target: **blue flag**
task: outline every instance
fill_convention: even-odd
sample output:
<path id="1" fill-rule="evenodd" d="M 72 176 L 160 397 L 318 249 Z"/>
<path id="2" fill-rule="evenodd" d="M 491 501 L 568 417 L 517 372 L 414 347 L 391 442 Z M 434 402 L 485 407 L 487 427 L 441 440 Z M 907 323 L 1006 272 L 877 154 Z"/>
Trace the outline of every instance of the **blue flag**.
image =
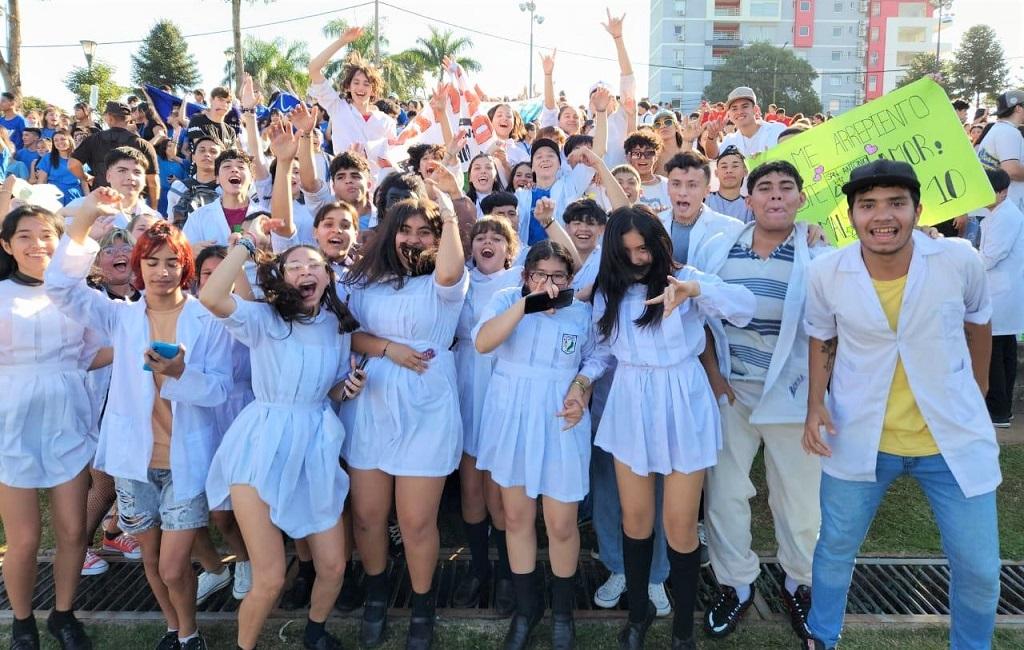
<path id="1" fill-rule="evenodd" d="M 157 87 L 150 84 L 144 84 L 144 88 L 150 100 L 154 111 L 166 122 L 171 114 L 181 105 L 182 99 Z M 199 104 L 192 102 L 186 102 L 186 116 L 190 118 L 205 109 L 205 105 Z"/>

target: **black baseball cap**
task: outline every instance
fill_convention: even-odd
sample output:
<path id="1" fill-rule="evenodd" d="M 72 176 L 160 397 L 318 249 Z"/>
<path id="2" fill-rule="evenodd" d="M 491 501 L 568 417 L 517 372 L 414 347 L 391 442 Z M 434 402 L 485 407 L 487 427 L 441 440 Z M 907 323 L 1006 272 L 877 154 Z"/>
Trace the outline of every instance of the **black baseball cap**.
<path id="1" fill-rule="evenodd" d="M 120 117 L 128 117 L 132 111 L 126 103 L 115 101 L 108 101 L 106 104 L 104 114 L 108 114 Z"/>
<path id="2" fill-rule="evenodd" d="M 851 171 L 850 180 L 842 186 L 842 190 L 847 196 L 851 196 L 864 187 L 875 186 L 888 186 L 903 187 L 914 190 L 920 191 L 920 183 L 911 165 L 905 162 L 881 159 L 863 165 Z"/>
<path id="3" fill-rule="evenodd" d="M 997 98 L 996 113 L 998 117 L 1005 117 L 1010 114 L 1017 105 L 1024 105 L 1024 90 L 1011 90 L 1000 94 Z"/>

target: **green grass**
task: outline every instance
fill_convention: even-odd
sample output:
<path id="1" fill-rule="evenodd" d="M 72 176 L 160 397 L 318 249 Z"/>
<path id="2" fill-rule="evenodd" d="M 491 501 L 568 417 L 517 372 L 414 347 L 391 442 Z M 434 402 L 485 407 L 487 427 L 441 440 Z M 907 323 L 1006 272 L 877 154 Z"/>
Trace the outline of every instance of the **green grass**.
<path id="1" fill-rule="evenodd" d="M 941 627 L 904 628 L 875 626 L 871 628 L 849 628 L 844 636 L 842 646 L 843 650 L 941 650 L 948 647 L 947 631 Z M 701 639 L 700 644 L 704 650 L 763 650 L 797 648 L 796 636 L 783 624 L 750 621 L 743 624 L 735 634 L 724 640 Z M 476 621 L 459 620 L 439 622 L 434 646 L 447 650 L 471 650 L 499 647 L 507 625 L 506 621 Z M 97 649 L 113 648 L 126 649 L 151 647 L 164 632 L 164 626 L 150 624 L 94 624 L 87 627 Z M 620 623 L 588 622 L 577 624 L 578 647 L 590 650 L 617 648 L 616 636 Z M 282 620 L 268 623 L 258 645 L 261 650 L 279 650 L 301 647 L 302 624 L 297 620 L 281 630 Z M 236 628 L 233 624 L 203 625 L 203 633 L 212 649 L 234 648 Z M 996 633 L 992 645 L 997 650 L 1024 647 L 1024 629 L 1000 629 Z M 647 648 L 665 648 L 670 644 L 670 624 L 658 621 L 648 637 Z M 353 621 L 330 623 L 329 630 L 344 641 L 346 647 L 355 647 L 356 626 Z M 388 650 L 404 647 L 404 624 L 397 622 L 388 632 L 388 642 L 381 648 Z M 549 648 L 547 626 L 542 624 L 535 635 L 531 648 Z M 56 644 L 46 637 L 42 646 L 48 650 L 56 649 Z"/>

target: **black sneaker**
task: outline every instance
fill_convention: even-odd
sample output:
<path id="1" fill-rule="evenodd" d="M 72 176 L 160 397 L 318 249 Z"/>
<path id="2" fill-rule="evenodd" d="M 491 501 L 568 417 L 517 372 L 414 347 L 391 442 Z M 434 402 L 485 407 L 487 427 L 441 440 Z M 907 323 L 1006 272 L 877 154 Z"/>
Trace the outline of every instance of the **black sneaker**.
<path id="1" fill-rule="evenodd" d="M 12 634 L 10 650 L 40 650 L 40 645 L 39 634 L 34 619 L 30 619 L 31 622 L 26 622 L 22 631 L 16 634 L 12 625 Z"/>
<path id="2" fill-rule="evenodd" d="M 641 650 L 644 648 L 645 638 L 650 626 L 656 618 L 656 609 L 653 603 L 648 600 L 647 611 L 644 620 L 638 623 L 633 623 L 627 619 L 627 623 L 625 627 L 621 629 L 617 636 L 618 646 L 620 650 Z"/>
<path id="3" fill-rule="evenodd" d="M 397 523 L 389 523 L 388 527 L 389 547 L 389 553 L 392 558 L 397 558 L 404 555 L 404 543 L 399 524 Z"/>
<path id="4" fill-rule="evenodd" d="M 791 625 L 794 631 L 801 640 L 813 639 L 807 624 L 807 619 L 811 606 L 811 588 L 806 585 L 800 585 L 792 596 L 784 586 L 780 589 L 780 595 L 788 611 Z"/>
<path id="5" fill-rule="evenodd" d="M 181 646 L 177 635 L 177 631 L 167 631 L 155 647 L 155 650 L 180 650 Z"/>
<path id="6" fill-rule="evenodd" d="M 86 634 L 82 623 L 73 617 L 63 624 L 59 625 L 55 622 L 52 612 L 47 621 L 47 628 L 50 633 L 57 641 L 62 650 L 92 650 L 92 643 L 90 639 Z"/>
<path id="7" fill-rule="evenodd" d="M 353 576 L 347 574 L 335 604 L 335 609 L 344 613 L 352 612 L 362 606 L 366 598 L 366 591 L 362 584 Z"/>
<path id="8" fill-rule="evenodd" d="M 343 643 L 331 634 L 325 632 L 315 643 L 310 643 L 304 639 L 303 646 L 306 650 L 343 650 Z"/>
<path id="9" fill-rule="evenodd" d="M 704 617 L 704 628 L 709 635 L 715 638 L 721 638 L 729 635 L 735 630 L 740 620 L 753 602 L 754 594 L 754 586 L 750 584 L 750 597 L 745 601 L 740 603 L 735 588 L 721 585 L 712 604 L 707 610 Z"/>
<path id="10" fill-rule="evenodd" d="M 476 608 L 479 604 L 481 591 L 484 586 L 484 582 L 473 572 L 466 572 L 461 578 L 454 589 L 452 597 L 452 606 L 458 608 Z"/>
<path id="11" fill-rule="evenodd" d="M 1008 428 L 1011 426 L 1010 417 L 1008 416 L 997 416 L 993 415 L 991 418 L 992 423 L 995 428 Z"/>
<path id="12" fill-rule="evenodd" d="M 181 645 L 181 650 L 208 650 L 208 646 L 201 634 L 188 640 L 188 641 Z"/>
<path id="13" fill-rule="evenodd" d="M 300 574 L 295 577 L 291 586 L 288 590 L 284 592 L 279 605 L 282 610 L 293 610 L 304 609 L 309 606 L 313 584 L 313 579 L 310 579 Z"/>

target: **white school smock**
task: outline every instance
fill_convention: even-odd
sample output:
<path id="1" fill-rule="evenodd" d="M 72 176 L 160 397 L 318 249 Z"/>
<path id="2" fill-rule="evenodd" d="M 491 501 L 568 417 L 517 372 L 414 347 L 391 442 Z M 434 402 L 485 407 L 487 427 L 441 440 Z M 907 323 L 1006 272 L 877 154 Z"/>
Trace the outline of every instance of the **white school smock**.
<path id="1" fill-rule="evenodd" d="M 1011 200 L 1005 200 L 981 222 L 981 243 L 979 251 L 985 270 L 992 307 L 992 335 L 1017 335 L 1024 331 L 1024 215 Z"/>
<path id="2" fill-rule="evenodd" d="M 523 267 L 515 266 L 487 275 L 474 266 L 468 268 L 470 283 L 466 299 L 461 312 L 456 330 L 456 342 L 453 348 L 455 358 L 459 401 L 463 430 L 463 453 L 476 458 L 477 453 L 484 399 L 493 368 L 494 358 L 477 353 L 473 340 L 472 331 L 492 296 L 498 291 L 511 287 L 521 287 Z"/>
<path id="3" fill-rule="evenodd" d="M 465 271 L 458 282 L 448 287 L 439 285 L 432 274 L 406 278 L 401 290 L 386 282 L 352 286 L 349 307 L 364 332 L 413 348 L 420 352 L 432 349 L 435 356 L 428 363 L 428 368 L 422 375 L 396 364 L 386 357 L 371 357 L 366 367 L 367 384 L 359 396 L 342 404 L 342 417 L 348 433 L 342 453 L 351 468 L 377 469 L 394 476 L 446 476 L 458 466 L 462 449 L 462 422 L 459 408 L 454 356 L 450 349 L 469 284 L 469 274 Z"/>
<path id="4" fill-rule="evenodd" d="M 371 104 L 368 120 L 349 102 L 340 95 L 330 80 L 326 79 L 318 83 L 311 83 L 308 88 L 309 95 L 324 108 L 330 118 L 333 150 L 337 154 L 350 150 L 353 144 L 359 144 L 363 146 L 366 158 L 371 168 L 371 177 L 375 177 L 380 169 L 377 160 L 386 157 L 389 139 L 396 136 L 396 121 Z"/>
<path id="5" fill-rule="evenodd" d="M 914 248 L 900 312 L 898 332 L 892 332 L 865 265 L 858 241 L 815 260 L 810 264 L 805 327 L 810 336 L 823 341 L 839 337 L 827 406 L 838 434 L 824 437 L 833 454 L 822 458 L 823 471 L 836 478 L 853 481 L 876 481 L 875 469 L 886 404 L 898 356 L 902 360 L 914 398 L 944 459 L 967 498 L 992 491 L 1001 481 L 996 438 L 983 396 L 975 380 L 964 330 L 964 323 L 985 324 L 991 319 L 991 306 L 981 261 L 965 239 L 932 239 L 919 232 L 912 233 Z"/>
<path id="6" fill-rule="evenodd" d="M 777 341 L 764 382 L 760 400 L 751 413 L 750 423 L 757 424 L 803 423 L 806 419 L 808 382 L 808 336 L 803 324 L 807 269 L 812 259 L 834 250 L 828 246 L 807 247 L 807 223 L 795 223 L 793 237 L 794 259 L 783 306 L 782 321 Z M 718 273 L 727 262 L 729 251 L 747 232 L 756 226 L 753 222 L 735 234 L 722 233 L 712 238 L 698 253 L 693 265 L 712 273 Z M 714 338 L 718 364 L 723 376 L 728 379 L 731 375 L 731 358 L 727 336 L 722 321 L 718 319 L 708 319 Z"/>
<path id="7" fill-rule="evenodd" d="M 0 393 L 3 397 L 0 413 L 0 483 L 16 488 L 48 488 L 67 482 L 79 474 L 93 458 L 96 443 L 94 435 L 97 415 L 86 386 L 86 372 L 99 347 L 99 336 L 63 313 L 52 303 L 43 286 L 27 286 L 8 279 L 0 282 Z M 93 291 L 83 286 L 82 291 Z"/>
<path id="8" fill-rule="evenodd" d="M 51 299 L 69 317 L 109 338 L 115 351 L 109 396 L 100 431 L 94 466 L 114 477 L 146 482 L 153 447 L 152 414 L 156 388 L 151 374 L 143 369 L 145 352 L 151 345 L 145 298 L 135 302 L 113 301 L 88 287 L 85 281 L 100 246 L 90 237 L 81 245 L 64 236 L 61 241 L 46 274 L 46 290 Z M 219 322 L 193 297 L 188 294 L 176 325 L 176 342 L 185 347 L 185 369 L 180 378 L 165 377 L 160 395 L 171 402 L 172 416 L 170 459 L 175 501 L 184 501 L 203 493 L 209 467 L 218 439 L 214 409 L 224 404 L 231 386 L 231 339 Z"/>
<path id="9" fill-rule="evenodd" d="M 575 301 L 552 315 L 544 312 L 525 315 L 506 340 L 488 354 L 496 360 L 484 403 L 487 419 L 486 427 L 481 431 L 477 467 L 490 472 L 493 480 L 502 487 L 522 487 L 531 499 L 543 495 L 567 503 L 581 501 L 589 491 L 589 472 L 591 437 L 590 415 L 586 408 L 581 421 L 565 432 L 565 420 L 555 414 L 564 408 L 564 398 L 575 376 L 591 357 L 594 346 L 591 309 L 587 303 Z M 495 294 L 484 310 L 472 333 L 475 342 L 483 324 L 505 312 L 522 297 L 521 287 L 510 287 Z M 598 376 L 603 369 L 601 360 L 593 360 L 587 372 Z"/>
<path id="10" fill-rule="evenodd" d="M 620 305 L 616 329 L 608 340 L 598 335 L 596 356 L 609 355 L 617 360 L 615 374 L 594 442 L 641 476 L 679 472 L 689 473 L 715 465 L 721 444 L 721 434 L 719 410 L 705 372 L 698 359 L 705 346 L 705 319 L 724 318 L 738 326 L 748 324 L 757 303 L 752 293 L 744 287 L 726 284 L 716 276 L 685 266 L 674 274 L 680 280 L 697 280 L 702 292 L 697 298 L 685 300 L 669 317 L 649 327 L 637 327 L 634 323 L 645 310 L 646 286 L 634 283 L 627 291 Z M 593 319 L 596 326 L 606 309 L 605 293 L 599 290 L 594 297 Z"/>
<path id="11" fill-rule="evenodd" d="M 272 232 L 270 235 L 272 242 L 276 239 L 287 243 L 284 248 L 294 245 L 301 244 L 317 246 L 313 235 L 314 229 L 313 225 L 314 217 L 309 208 L 294 197 L 292 207 L 293 224 L 295 231 L 291 238 L 284 238 Z M 273 187 L 273 178 L 269 176 L 267 178 L 253 181 L 254 190 L 265 210 L 270 211 Z M 277 252 L 277 244 L 275 243 L 272 248 Z"/>
<path id="12" fill-rule="evenodd" d="M 350 372 L 350 334 L 339 335 L 337 317 L 322 308 L 311 322 L 286 323 L 270 304 L 245 301 L 232 295 L 236 308 L 232 315 L 221 320 L 233 338 L 250 348 L 254 400 L 243 409 L 226 433 L 212 462 L 206 487 L 211 510 L 227 502 L 231 485 L 251 485 L 269 508 L 272 523 L 295 539 L 333 528 L 338 523 L 350 483 L 338 460 L 346 433 L 328 398 L 328 391 Z"/>
<path id="13" fill-rule="evenodd" d="M 721 233 L 725 233 L 730 236 L 739 233 L 744 226 L 744 222 L 714 211 L 704 203 L 702 210 L 691 230 L 688 247 L 687 262 L 693 266 L 693 260 L 697 258 L 701 248 L 712 237 Z M 673 218 L 672 209 L 670 208 L 658 214 L 659 219 L 667 232 L 671 236 Z"/>
<path id="14" fill-rule="evenodd" d="M 250 352 L 247 346 L 235 339 L 231 346 L 232 368 L 232 386 L 229 392 L 225 403 L 215 410 L 215 415 L 217 423 L 218 444 L 235 419 L 245 406 L 249 404 L 254 398 L 250 357 Z"/>
<path id="15" fill-rule="evenodd" d="M 198 208 L 191 213 L 181 231 L 192 245 L 198 242 L 211 241 L 216 245 L 227 246 L 231 231 L 224 213 L 221 199 L 219 198 Z M 258 198 L 252 197 L 247 208 L 247 215 L 262 211 L 269 211 L 269 205 L 262 204 Z"/>

